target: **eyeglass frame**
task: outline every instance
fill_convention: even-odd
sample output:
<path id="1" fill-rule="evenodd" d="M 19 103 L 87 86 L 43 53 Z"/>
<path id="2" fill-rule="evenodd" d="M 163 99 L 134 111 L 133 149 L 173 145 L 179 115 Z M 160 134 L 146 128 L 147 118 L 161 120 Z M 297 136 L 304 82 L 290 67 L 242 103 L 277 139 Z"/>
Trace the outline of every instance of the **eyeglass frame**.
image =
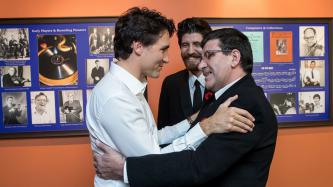
<path id="1" fill-rule="evenodd" d="M 222 53 L 225 52 L 230 52 L 233 50 L 231 49 L 219 49 L 214 50 L 208 50 L 204 52 L 203 51 L 202 59 L 206 59 L 208 60 L 217 53 L 222 52 Z"/>

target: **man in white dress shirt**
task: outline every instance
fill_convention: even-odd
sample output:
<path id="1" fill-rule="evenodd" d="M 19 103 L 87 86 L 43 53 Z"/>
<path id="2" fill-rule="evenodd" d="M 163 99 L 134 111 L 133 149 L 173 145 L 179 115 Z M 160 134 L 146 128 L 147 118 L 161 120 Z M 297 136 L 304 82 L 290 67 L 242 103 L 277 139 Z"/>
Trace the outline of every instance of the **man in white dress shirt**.
<path id="1" fill-rule="evenodd" d="M 312 60 L 310 63 L 310 67 L 305 69 L 305 72 L 303 80 L 305 86 L 320 86 L 320 73 L 318 69 L 316 69 L 316 61 Z"/>
<path id="2" fill-rule="evenodd" d="M 103 151 L 96 146 L 101 142 L 120 152 L 125 156 L 140 156 L 150 154 L 159 154 L 180 151 L 186 149 L 190 149 L 194 150 L 206 137 L 212 133 L 226 132 L 233 131 L 245 133 L 252 130 L 253 126 L 253 118 L 247 111 L 236 108 L 228 108 L 225 103 L 216 114 L 211 117 L 210 124 L 206 122 L 198 123 L 190 129 L 191 123 L 195 116 L 194 114 L 191 119 L 186 119 L 171 127 L 167 127 L 158 131 L 152 113 L 146 100 L 143 94 L 145 90 L 147 82 L 146 77 L 158 78 L 163 65 L 168 62 L 168 51 L 170 39 L 175 29 L 173 21 L 164 17 L 158 12 L 143 8 L 141 9 L 136 7 L 129 10 L 123 15 L 119 19 L 115 27 L 115 36 L 114 40 L 115 48 L 115 56 L 118 60 L 117 64 L 112 64 L 110 70 L 93 90 L 86 110 L 87 124 L 90 134 L 92 147 L 97 159 L 99 154 L 103 155 Z M 117 186 L 128 186 L 121 177 L 119 180 L 104 180 L 98 172 L 94 181 L 95 187 Z M 161 144 L 170 144 L 162 149 L 158 146 Z M 228 102 L 232 102 L 237 97 L 232 97 Z"/>

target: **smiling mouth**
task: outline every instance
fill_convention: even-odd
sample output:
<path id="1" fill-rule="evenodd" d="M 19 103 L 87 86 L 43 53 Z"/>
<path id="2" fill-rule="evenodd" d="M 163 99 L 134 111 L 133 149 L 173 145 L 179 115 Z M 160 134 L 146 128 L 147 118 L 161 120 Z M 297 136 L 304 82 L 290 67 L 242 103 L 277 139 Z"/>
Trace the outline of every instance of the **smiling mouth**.
<path id="1" fill-rule="evenodd" d="M 201 57 L 197 57 L 191 56 L 189 57 L 187 57 L 186 60 L 189 61 L 193 61 L 196 60 L 194 61 L 201 60 Z"/>

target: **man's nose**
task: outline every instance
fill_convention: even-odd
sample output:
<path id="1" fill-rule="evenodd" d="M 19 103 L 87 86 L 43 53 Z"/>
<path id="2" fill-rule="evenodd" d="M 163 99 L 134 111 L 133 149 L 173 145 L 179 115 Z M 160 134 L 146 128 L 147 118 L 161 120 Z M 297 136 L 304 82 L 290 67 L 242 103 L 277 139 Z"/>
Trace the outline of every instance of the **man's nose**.
<path id="1" fill-rule="evenodd" d="M 163 63 L 168 63 L 169 61 L 168 54 L 167 54 L 165 55 L 164 56 L 162 60 L 163 60 Z"/>
<path id="2" fill-rule="evenodd" d="M 198 65 L 198 69 L 202 71 L 206 66 L 207 68 L 207 63 L 205 62 L 206 61 L 202 59 Z"/>

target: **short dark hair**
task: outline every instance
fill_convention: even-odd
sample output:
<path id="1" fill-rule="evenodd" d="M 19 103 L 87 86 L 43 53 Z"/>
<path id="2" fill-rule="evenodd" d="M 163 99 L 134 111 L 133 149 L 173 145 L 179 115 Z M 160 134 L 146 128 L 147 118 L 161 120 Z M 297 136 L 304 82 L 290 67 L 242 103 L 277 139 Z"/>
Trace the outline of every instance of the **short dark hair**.
<path id="1" fill-rule="evenodd" d="M 314 94 L 313 99 L 316 97 L 320 99 L 321 99 L 321 98 L 319 94 Z"/>
<path id="2" fill-rule="evenodd" d="M 6 99 L 6 101 L 11 98 L 11 99 L 15 99 L 14 98 L 13 96 L 8 96 Z"/>
<path id="3" fill-rule="evenodd" d="M 316 31 L 313 27 L 309 27 L 305 29 L 304 29 L 303 33 L 304 35 L 307 30 L 312 30 L 314 34 L 315 35 L 316 35 Z"/>
<path id="4" fill-rule="evenodd" d="M 241 55 L 241 66 L 246 73 L 252 73 L 253 65 L 253 58 L 251 46 L 248 37 L 238 30 L 233 28 L 221 28 L 223 29 L 218 29 L 211 32 L 206 35 L 202 42 L 202 46 L 204 46 L 209 40 L 218 39 L 219 41 L 219 46 L 223 51 L 224 49 L 223 54 L 228 56 L 231 52 L 231 50 L 236 49 L 240 51 Z"/>
<path id="5" fill-rule="evenodd" d="M 195 18 L 191 17 L 193 18 L 188 18 L 178 23 L 178 27 L 177 32 L 178 42 L 179 46 L 181 46 L 182 38 L 184 34 L 199 33 L 204 37 L 204 36 L 212 30 L 210 26 L 207 21 L 204 20 L 199 18 Z"/>
<path id="6" fill-rule="evenodd" d="M 46 100 L 47 99 L 47 95 L 42 92 L 38 93 L 35 97 L 35 101 L 38 97 L 45 96 Z"/>
<path id="7" fill-rule="evenodd" d="M 146 7 L 142 8 L 134 7 L 125 12 L 118 20 L 115 25 L 114 50 L 115 54 L 115 58 L 120 58 L 125 60 L 129 57 L 133 50 L 131 46 L 134 41 L 141 42 L 144 46 L 148 46 L 153 44 L 159 39 L 161 31 L 168 31 L 170 38 L 175 31 L 175 26 L 173 20 L 167 18 L 161 15 L 161 13 L 154 10 L 150 10 Z"/>

